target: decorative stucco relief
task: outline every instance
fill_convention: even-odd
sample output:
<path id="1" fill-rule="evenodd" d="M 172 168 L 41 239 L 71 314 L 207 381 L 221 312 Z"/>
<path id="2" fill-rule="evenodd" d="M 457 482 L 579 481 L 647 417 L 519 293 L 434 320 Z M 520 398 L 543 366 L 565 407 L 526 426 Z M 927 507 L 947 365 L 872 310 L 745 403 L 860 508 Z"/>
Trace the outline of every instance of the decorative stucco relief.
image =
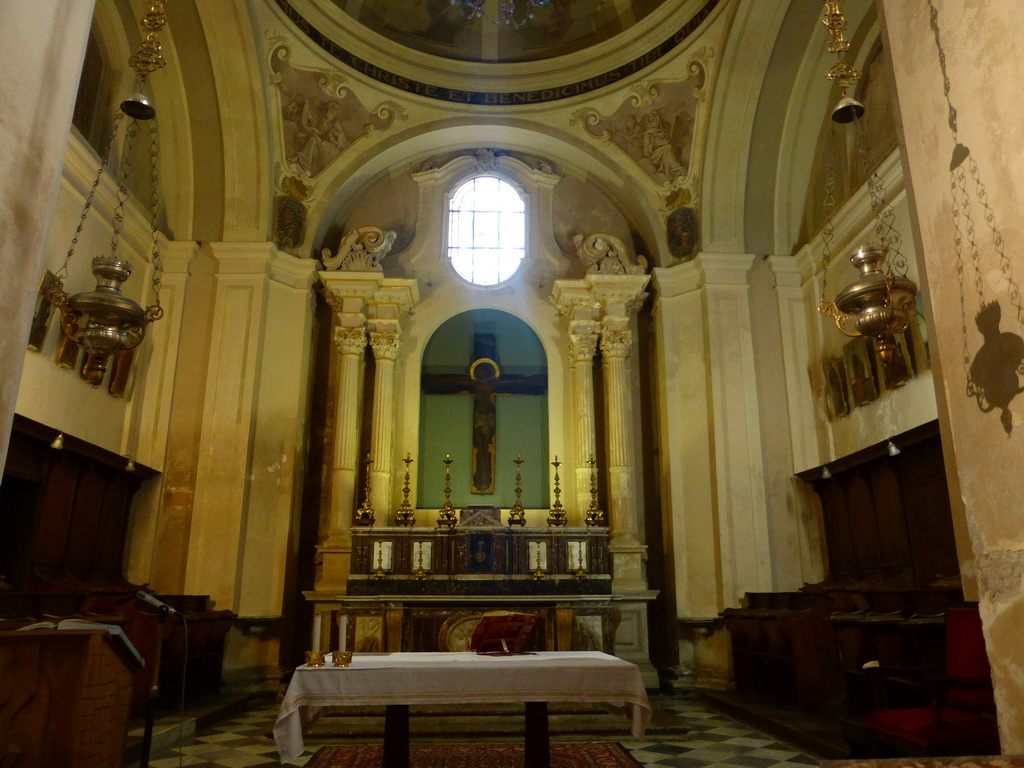
<path id="1" fill-rule="evenodd" d="M 691 159 L 698 156 L 694 149 L 699 108 L 705 97 L 706 69 L 702 63 L 693 60 L 689 66 L 690 77 L 682 81 L 653 83 L 646 81 L 633 85 L 628 96 L 612 114 L 605 116 L 590 107 L 578 110 L 571 116 L 571 125 L 580 124 L 592 136 L 603 141 L 610 141 L 635 162 L 665 193 L 691 186 L 688 182 L 693 173 Z"/>
<path id="2" fill-rule="evenodd" d="M 638 254 L 635 262 L 631 259 L 628 248 L 622 240 L 607 233 L 600 232 L 591 234 L 585 237 L 581 234 L 575 235 L 573 240 L 576 247 L 578 257 L 587 265 L 586 274 L 618 275 L 625 274 L 645 274 L 647 270 L 647 259 L 642 255 Z"/>
<path id="3" fill-rule="evenodd" d="M 352 90 L 345 85 L 347 79 L 341 72 L 295 67 L 290 62 L 291 51 L 288 45 L 279 42 L 270 52 L 271 81 L 279 91 L 284 161 L 293 172 L 312 178 L 321 173 L 346 149 L 360 139 L 390 127 L 396 118 L 406 119 L 405 109 L 394 101 L 383 101 L 371 110 L 366 109 Z"/>
<path id="4" fill-rule="evenodd" d="M 380 261 L 390 252 L 396 237 L 396 231 L 386 231 L 374 226 L 365 226 L 352 230 L 343 236 L 336 253 L 332 255 L 330 248 L 323 248 L 321 252 L 321 261 L 325 269 L 345 271 L 383 271 Z"/>

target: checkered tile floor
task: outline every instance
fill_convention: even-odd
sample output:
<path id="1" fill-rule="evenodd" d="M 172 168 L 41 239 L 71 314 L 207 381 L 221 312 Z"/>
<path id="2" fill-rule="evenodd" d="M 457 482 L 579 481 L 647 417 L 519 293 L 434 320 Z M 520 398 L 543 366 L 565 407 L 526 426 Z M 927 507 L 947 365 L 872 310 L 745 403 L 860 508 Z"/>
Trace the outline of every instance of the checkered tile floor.
<path id="1" fill-rule="evenodd" d="M 819 761 L 710 709 L 701 702 L 658 695 L 652 697 L 652 705 L 676 713 L 686 721 L 690 731 L 685 741 L 621 740 L 623 744 L 642 765 L 672 768 L 803 768 L 819 765 Z M 149 764 L 153 768 L 176 768 L 181 765 L 196 768 L 262 768 L 280 765 L 274 745 L 265 736 L 276 716 L 276 706 L 266 706 L 225 721 L 210 729 L 199 733 L 186 744 L 152 756 Z M 302 766 L 310 757 L 312 752 L 308 752 L 288 765 Z"/>

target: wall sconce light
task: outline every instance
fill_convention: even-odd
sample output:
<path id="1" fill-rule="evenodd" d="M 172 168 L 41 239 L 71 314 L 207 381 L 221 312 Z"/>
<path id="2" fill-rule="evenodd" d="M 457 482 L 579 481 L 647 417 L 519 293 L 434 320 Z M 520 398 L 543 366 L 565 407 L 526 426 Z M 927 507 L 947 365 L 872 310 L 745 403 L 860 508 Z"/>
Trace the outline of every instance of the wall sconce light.
<path id="1" fill-rule="evenodd" d="M 822 467 L 821 478 L 826 480 L 832 478 L 832 474 L 827 465 Z"/>
<path id="2" fill-rule="evenodd" d="M 127 460 L 125 467 L 125 471 L 129 472 L 133 472 L 137 469 L 134 461 L 130 455 L 124 455 Z"/>
<path id="3" fill-rule="evenodd" d="M 50 444 L 50 447 L 55 450 L 62 450 L 64 446 L 64 438 L 63 433 L 59 433 L 53 440 Z"/>
<path id="4" fill-rule="evenodd" d="M 887 449 L 889 457 L 894 457 L 900 454 L 901 451 L 890 439 L 887 443 Z"/>

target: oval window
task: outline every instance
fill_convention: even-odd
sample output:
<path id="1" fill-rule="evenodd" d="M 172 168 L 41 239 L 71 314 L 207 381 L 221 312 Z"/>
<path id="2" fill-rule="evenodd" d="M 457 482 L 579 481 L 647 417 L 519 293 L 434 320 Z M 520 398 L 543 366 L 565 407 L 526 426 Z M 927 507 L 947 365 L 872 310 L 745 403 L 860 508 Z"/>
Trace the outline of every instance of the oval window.
<path id="1" fill-rule="evenodd" d="M 482 286 L 495 285 L 509 279 L 516 273 L 525 255 L 525 202 L 516 189 L 506 181 L 492 176 L 479 176 L 468 180 L 457 188 L 450 200 L 448 226 L 448 258 L 457 273 L 471 283 Z"/>

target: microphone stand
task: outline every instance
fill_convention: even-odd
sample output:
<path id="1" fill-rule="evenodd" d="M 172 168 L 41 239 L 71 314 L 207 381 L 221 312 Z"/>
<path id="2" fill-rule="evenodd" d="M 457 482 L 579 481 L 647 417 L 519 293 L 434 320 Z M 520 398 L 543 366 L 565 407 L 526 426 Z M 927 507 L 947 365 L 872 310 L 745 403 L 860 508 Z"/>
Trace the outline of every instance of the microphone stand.
<path id="1" fill-rule="evenodd" d="M 159 695 L 159 677 L 165 621 L 170 612 L 169 606 L 162 606 L 158 612 L 158 630 L 153 677 L 153 683 L 150 689 L 145 716 L 143 736 L 141 746 L 140 768 L 148 768 L 153 733 L 155 702 Z"/>

